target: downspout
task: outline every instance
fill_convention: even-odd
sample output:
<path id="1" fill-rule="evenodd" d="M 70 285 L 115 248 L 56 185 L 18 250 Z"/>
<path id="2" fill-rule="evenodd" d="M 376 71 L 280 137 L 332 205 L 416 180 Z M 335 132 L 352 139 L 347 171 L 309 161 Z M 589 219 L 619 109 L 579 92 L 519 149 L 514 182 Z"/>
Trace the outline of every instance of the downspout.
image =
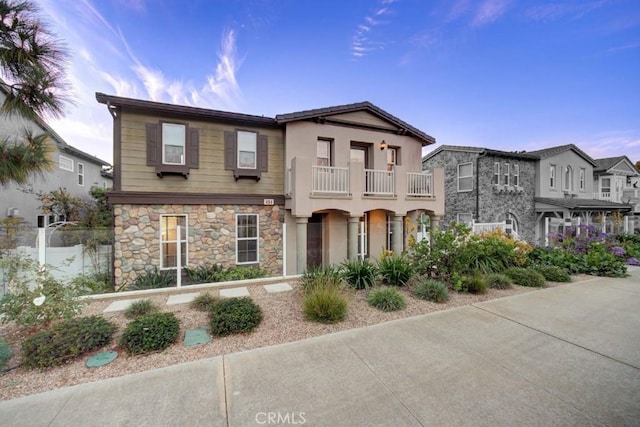
<path id="1" fill-rule="evenodd" d="M 480 211 L 480 195 L 479 191 L 480 189 L 479 174 L 479 170 L 480 160 L 481 158 L 486 156 L 486 151 L 483 150 L 477 157 L 476 160 L 476 166 L 475 170 L 476 178 L 476 219 L 475 217 L 476 223 L 480 221 L 479 215 Z"/>

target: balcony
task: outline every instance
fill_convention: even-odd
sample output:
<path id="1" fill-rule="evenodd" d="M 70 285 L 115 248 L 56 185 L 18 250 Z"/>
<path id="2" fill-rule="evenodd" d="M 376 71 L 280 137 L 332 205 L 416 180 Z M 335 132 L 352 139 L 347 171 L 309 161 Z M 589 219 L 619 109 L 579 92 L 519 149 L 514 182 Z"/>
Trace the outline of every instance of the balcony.
<path id="1" fill-rule="evenodd" d="M 598 192 L 594 193 L 593 198 L 597 200 L 604 200 L 613 202 L 620 203 L 628 204 L 632 206 L 634 212 L 640 212 L 640 189 L 634 188 L 628 188 L 621 191 L 607 192 L 609 191 L 602 192 Z"/>

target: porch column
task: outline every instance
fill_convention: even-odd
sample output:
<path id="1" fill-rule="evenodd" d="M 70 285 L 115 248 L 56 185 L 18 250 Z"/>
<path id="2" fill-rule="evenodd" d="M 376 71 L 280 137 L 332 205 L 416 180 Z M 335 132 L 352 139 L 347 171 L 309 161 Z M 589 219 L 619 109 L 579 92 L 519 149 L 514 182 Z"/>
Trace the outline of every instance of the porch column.
<path id="1" fill-rule="evenodd" d="M 348 260 L 356 260 L 358 256 L 358 230 L 360 221 L 360 217 L 354 217 L 350 216 L 348 219 L 348 254 Z"/>
<path id="2" fill-rule="evenodd" d="M 403 251 L 404 247 L 403 228 L 403 221 L 404 217 L 400 215 L 394 215 L 392 220 L 393 238 L 392 245 L 392 249 L 394 253 L 399 254 Z"/>
<path id="3" fill-rule="evenodd" d="M 441 216 L 435 215 L 430 215 L 430 231 L 433 230 L 440 230 L 440 224 Z"/>
<path id="4" fill-rule="evenodd" d="M 296 274 L 302 274 L 306 270 L 307 264 L 307 229 L 308 221 L 309 217 L 296 217 Z"/>

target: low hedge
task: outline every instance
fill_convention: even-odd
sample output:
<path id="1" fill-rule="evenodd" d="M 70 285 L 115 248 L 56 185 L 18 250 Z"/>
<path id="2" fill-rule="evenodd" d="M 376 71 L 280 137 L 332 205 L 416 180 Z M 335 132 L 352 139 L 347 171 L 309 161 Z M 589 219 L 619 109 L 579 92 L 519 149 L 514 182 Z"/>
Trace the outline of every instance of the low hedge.
<path id="1" fill-rule="evenodd" d="M 143 354 L 166 349 L 178 339 L 180 328 L 179 320 L 174 313 L 168 312 L 163 312 L 142 316 L 137 318 L 128 324 L 120 340 L 120 345 L 127 353 L 132 355 Z"/>

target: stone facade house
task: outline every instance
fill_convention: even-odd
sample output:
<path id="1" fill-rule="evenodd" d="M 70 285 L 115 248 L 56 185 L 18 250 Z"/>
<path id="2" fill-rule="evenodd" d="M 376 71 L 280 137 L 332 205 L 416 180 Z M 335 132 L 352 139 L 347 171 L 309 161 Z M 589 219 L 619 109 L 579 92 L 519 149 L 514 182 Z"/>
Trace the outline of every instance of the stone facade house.
<path id="1" fill-rule="evenodd" d="M 276 276 L 298 274 L 311 266 L 334 263 L 363 256 L 377 257 L 386 249 L 402 251 L 415 229 L 405 225 L 422 215 L 430 215 L 434 224 L 444 212 L 443 170 L 422 173 L 419 159 L 422 147 L 434 143 L 432 137 L 367 102 L 279 115 L 273 118 L 124 98 L 97 93 L 97 101 L 106 105 L 114 121 L 114 187 L 108 196 L 115 214 L 114 273 L 116 285 L 121 285 L 154 268 L 175 270 L 178 266 L 221 265 L 225 267 L 256 264 Z"/>
<path id="2" fill-rule="evenodd" d="M 475 147 L 443 145 L 426 155 L 422 161 L 423 169 L 445 168 L 445 212 L 442 222 L 446 224 L 453 222 L 474 223 L 494 223 L 508 220 L 519 237 L 528 241 L 534 241 L 534 226 L 536 219 L 534 208 L 537 157 L 526 153 L 501 151 Z"/>

